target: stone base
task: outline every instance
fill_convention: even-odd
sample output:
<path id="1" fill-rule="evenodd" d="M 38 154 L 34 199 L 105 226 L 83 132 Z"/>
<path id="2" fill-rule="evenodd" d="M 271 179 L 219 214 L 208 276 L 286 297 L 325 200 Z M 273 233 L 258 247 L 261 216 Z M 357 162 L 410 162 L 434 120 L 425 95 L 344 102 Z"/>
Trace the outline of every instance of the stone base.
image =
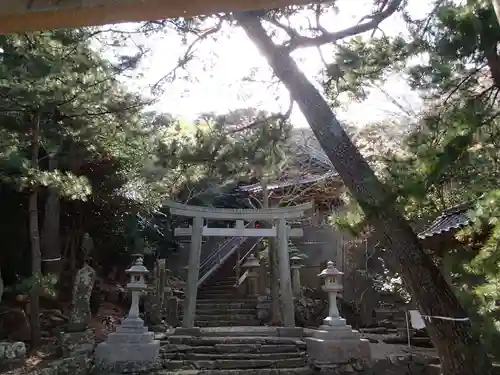
<path id="1" fill-rule="evenodd" d="M 61 332 L 59 336 L 59 342 L 63 358 L 79 354 L 89 354 L 89 355 L 93 352 L 95 345 L 95 334 L 93 329 L 88 329 L 82 332 Z"/>
<path id="2" fill-rule="evenodd" d="M 105 342 L 98 345 L 95 351 L 95 358 L 96 366 L 101 372 L 116 373 L 135 373 L 146 372 L 157 368 L 159 358 L 160 342 L 154 339 L 154 333 L 148 331 L 141 319 L 131 319 L 127 318 L 122 325 L 117 328 L 115 332 L 110 334 Z"/>
<path id="3" fill-rule="evenodd" d="M 371 360 L 371 352 L 368 340 L 362 339 L 357 331 L 353 331 L 349 326 L 345 325 L 343 318 L 336 321 L 331 321 L 328 326 L 322 325 L 319 330 L 312 330 L 308 332 L 310 336 L 304 339 L 307 345 L 307 354 L 312 365 L 320 368 L 335 365 L 358 363 L 369 363 Z"/>

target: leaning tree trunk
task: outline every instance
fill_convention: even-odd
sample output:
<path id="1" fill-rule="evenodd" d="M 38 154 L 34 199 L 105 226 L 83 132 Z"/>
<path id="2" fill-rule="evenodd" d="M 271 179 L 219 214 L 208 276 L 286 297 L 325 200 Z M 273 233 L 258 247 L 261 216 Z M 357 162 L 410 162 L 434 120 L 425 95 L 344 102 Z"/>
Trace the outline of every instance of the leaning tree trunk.
<path id="1" fill-rule="evenodd" d="M 42 236 L 42 248 L 44 263 L 43 271 L 45 275 L 52 274 L 59 276 L 62 264 L 61 255 L 60 226 L 60 198 L 57 189 L 49 186 L 45 207 Z M 49 166 L 48 170 L 51 172 L 57 170 L 57 154 L 49 156 Z"/>
<path id="2" fill-rule="evenodd" d="M 457 318 L 468 317 L 458 300 L 440 272 L 423 250 L 416 236 L 409 225 L 395 207 L 393 198 L 376 176 L 343 129 L 324 98 L 300 70 L 287 51 L 275 45 L 264 29 L 258 16 L 251 12 L 234 14 L 236 19 L 267 60 L 276 75 L 287 87 L 292 97 L 298 104 L 318 140 L 345 184 L 350 190 L 364 211 L 370 223 L 383 243 L 387 245 L 386 259 L 391 267 L 401 274 L 412 295 L 416 300 L 423 315 Z M 443 373 L 447 375 L 480 375 L 491 374 L 492 366 L 484 347 L 478 338 L 472 332 L 470 321 L 457 321 L 434 318 L 427 322 L 428 331 L 440 357 Z"/>
<path id="3" fill-rule="evenodd" d="M 33 283 L 30 295 L 30 313 L 31 335 L 31 348 L 33 349 L 38 347 L 40 343 L 40 321 L 39 316 L 40 308 L 39 304 L 41 268 L 41 262 L 40 241 L 38 221 L 38 187 L 35 183 L 32 189 L 29 200 L 29 228 L 31 244 L 32 268 L 32 278 Z M 32 148 L 31 165 L 34 170 L 38 169 L 38 159 L 40 144 L 40 115 L 36 114 L 33 119 L 32 128 Z"/>

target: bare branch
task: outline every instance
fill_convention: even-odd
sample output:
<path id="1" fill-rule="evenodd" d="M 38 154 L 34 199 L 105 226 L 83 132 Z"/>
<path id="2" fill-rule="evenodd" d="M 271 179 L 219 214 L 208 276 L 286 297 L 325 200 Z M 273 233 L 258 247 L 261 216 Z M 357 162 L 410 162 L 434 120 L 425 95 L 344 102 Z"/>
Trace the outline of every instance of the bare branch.
<path id="1" fill-rule="evenodd" d="M 201 34 L 197 36 L 195 40 L 189 45 L 183 57 L 179 58 L 178 64 L 167 74 L 158 80 L 152 87 L 152 91 L 157 91 L 161 85 L 165 82 L 172 82 L 176 77 L 177 70 L 184 68 L 189 61 L 193 58 L 194 54 L 194 49 L 197 44 L 206 39 L 210 36 L 220 31 L 224 22 L 224 18 L 219 18 L 218 24 L 208 29 Z"/>
<path id="2" fill-rule="evenodd" d="M 283 48 L 289 53 L 298 48 L 311 47 L 318 46 L 330 43 L 333 43 L 342 39 L 360 34 L 370 30 L 376 29 L 380 24 L 383 21 L 396 12 L 402 4 L 403 0 L 391 0 L 386 8 L 372 15 L 363 17 L 363 22 L 340 31 L 334 32 L 325 32 L 325 30 L 322 26 L 318 24 L 318 30 L 323 31 L 322 34 L 316 37 L 297 36 L 291 38 L 288 43 L 284 44 Z"/>
<path id="3" fill-rule="evenodd" d="M 290 38 L 294 39 L 295 38 L 300 38 L 300 35 L 296 30 L 289 26 L 283 24 L 276 20 L 275 18 L 266 16 L 263 19 L 275 26 L 283 30 L 288 34 Z"/>

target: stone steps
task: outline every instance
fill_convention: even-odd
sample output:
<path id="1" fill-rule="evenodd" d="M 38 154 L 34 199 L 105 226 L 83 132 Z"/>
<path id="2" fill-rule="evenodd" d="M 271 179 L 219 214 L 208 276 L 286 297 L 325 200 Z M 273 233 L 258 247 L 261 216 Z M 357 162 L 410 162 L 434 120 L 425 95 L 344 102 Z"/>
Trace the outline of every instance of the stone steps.
<path id="1" fill-rule="evenodd" d="M 234 277 L 225 279 L 223 274 L 217 274 L 211 279 L 210 284 L 204 284 L 198 289 L 195 322 L 195 326 L 200 327 L 213 327 L 224 326 L 231 327 L 256 326 L 260 325 L 260 321 L 257 316 L 257 312 L 256 308 L 257 302 L 255 298 L 246 298 L 238 294 L 234 287 L 236 280 Z"/>
<path id="2" fill-rule="evenodd" d="M 198 327 L 233 327 L 258 326 L 260 323 L 260 321 L 255 319 L 253 320 L 211 320 L 196 320 L 194 324 Z"/>
<path id="3" fill-rule="evenodd" d="M 196 310 L 197 316 L 206 315 L 225 315 L 229 314 L 236 315 L 250 315 L 255 316 L 256 312 L 255 306 L 254 308 L 215 308 L 207 307 L 203 305 L 198 305 Z"/>
<path id="4" fill-rule="evenodd" d="M 205 321 L 222 320 L 246 321 L 251 320 L 256 320 L 256 314 L 241 314 L 238 310 L 233 312 L 223 313 L 222 314 L 206 313 L 202 313 L 195 315 L 195 320 Z"/>
<path id="5" fill-rule="evenodd" d="M 276 353 L 293 353 L 304 352 L 297 345 L 291 344 L 283 344 L 279 345 L 271 344 L 266 345 L 254 344 L 243 344 L 217 344 L 214 346 L 190 346 L 189 349 L 190 353 L 209 354 L 207 355 L 220 354 L 229 354 L 238 353 L 236 354 L 249 353 L 265 354 Z M 163 353 L 169 352 L 168 348 L 164 347 L 159 351 Z"/>
<path id="6" fill-rule="evenodd" d="M 250 360 L 260 359 L 265 360 L 275 360 L 300 358 L 304 358 L 307 354 L 304 352 L 289 352 L 261 353 L 263 352 L 255 353 L 247 353 L 241 352 L 243 353 L 190 353 L 185 356 L 189 360 L 231 360 L 233 359 Z"/>
<path id="7" fill-rule="evenodd" d="M 312 375 L 313 371 L 308 367 L 303 367 L 301 368 L 283 368 L 255 369 L 244 369 L 214 370 L 189 370 L 167 371 L 163 371 L 155 373 L 154 375 Z"/>
<path id="8" fill-rule="evenodd" d="M 300 358 L 276 359 L 228 359 L 206 360 L 169 360 L 163 362 L 163 367 L 168 370 L 176 370 L 191 369 L 206 370 L 253 369 L 260 369 L 264 368 L 268 369 L 275 368 L 286 368 L 303 367 L 307 365 L 307 358 L 298 357 Z"/>
<path id="9" fill-rule="evenodd" d="M 203 312 L 205 315 L 208 312 L 216 311 L 216 313 L 221 313 L 225 314 L 237 311 L 243 313 L 250 313 L 250 310 L 256 311 L 256 303 L 228 303 L 230 302 L 224 303 L 214 303 L 204 304 L 199 301 L 196 307 L 196 312 Z"/>
<path id="10" fill-rule="evenodd" d="M 197 298 L 200 299 L 205 300 L 207 299 L 212 300 L 234 300 L 235 295 L 233 294 L 235 293 L 229 293 L 225 294 L 221 293 L 208 293 L 204 294 L 198 294 Z"/>
<path id="11" fill-rule="evenodd" d="M 306 346 L 305 342 L 298 338 L 290 337 L 262 336 L 264 335 L 254 336 L 228 335 L 229 332 L 224 332 L 224 336 L 217 335 L 217 331 L 210 335 L 209 329 L 205 329 L 203 334 L 205 335 L 197 337 L 180 335 L 174 335 L 170 336 L 166 339 L 161 341 L 162 346 L 170 344 L 179 345 L 187 345 L 192 347 L 199 346 L 214 346 L 216 349 L 220 344 L 229 345 L 238 345 L 243 347 L 246 345 L 251 345 L 261 347 L 265 345 L 295 345 L 298 349 L 305 350 Z M 244 330 L 247 327 L 243 327 Z"/>
<path id="12" fill-rule="evenodd" d="M 214 309 L 227 310 L 225 311 L 242 308 L 243 309 L 247 309 L 256 308 L 256 301 L 234 301 L 230 302 L 226 300 L 197 300 L 197 310 L 202 309 Z"/>
<path id="13" fill-rule="evenodd" d="M 310 374 L 307 364 L 306 343 L 300 339 L 292 337 L 278 337 L 279 330 L 267 327 L 243 327 L 235 328 L 227 327 L 225 328 L 209 328 L 201 329 L 198 336 L 191 336 L 174 334 L 166 337 L 161 342 L 161 354 L 163 368 L 168 371 L 176 371 L 177 375 L 191 373 L 184 371 L 200 371 L 199 375 L 242 374 L 253 374 L 257 375 L 266 374 L 272 375 L 279 374 Z M 258 333 L 262 334 L 267 332 L 270 336 L 249 336 Z M 220 372 L 222 371 L 235 371 L 233 372 Z"/>
<path id="14" fill-rule="evenodd" d="M 211 285 L 206 285 L 202 286 L 199 290 L 200 292 L 207 291 L 217 290 L 218 291 L 233 291 L 233 292 L 238 288 L 235 288 L 235 282 L 230 281 L 228 282 L 224 282 Z"/>

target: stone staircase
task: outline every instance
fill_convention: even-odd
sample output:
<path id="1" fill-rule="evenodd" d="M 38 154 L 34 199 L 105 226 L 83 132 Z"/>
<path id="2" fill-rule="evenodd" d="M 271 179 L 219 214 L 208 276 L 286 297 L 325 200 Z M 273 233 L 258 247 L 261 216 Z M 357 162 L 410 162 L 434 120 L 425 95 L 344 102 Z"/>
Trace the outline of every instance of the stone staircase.
<path id="1" fill-rule="evenodd" d="M 202 328 L 199 336 L 183 335 L 172 335 L 162 340 L 160 353 L 164 370 L 161 375 L 193 375 L 197 374 L 210 375 L 274 375 L 285 374 L 308 375 L 313 373 L 307 364 L 306 345 L 300 337 L 286 337 L 280 336 L 279 329 L 268 327 L 240 327 L 236 328 Z"/>
<path id="2" fill-rule="evenodd" d="M 210 284 L 204 285 L 199 289 L 196 310 L 196 326 L 200 327 L 249 326 L 259 326 L 260 322 L 257 318 L 256 299 L 237 295 L 237 290 L 234 286 L 236 281 L 234 278 L 221 281 L 214 281 Z"/>
<path id="3" fill-rule="evenodd" d="M 232 268 L 235 263 L 230 261 L 225 265 L 200 286 L 198 291 L 195 321 L 195 327 L 226 327 L 249 326 L 260 326 L 260 321 L 257 317 L 257 299 L 240 295 L 235 287 L 236 279 Z"/>

